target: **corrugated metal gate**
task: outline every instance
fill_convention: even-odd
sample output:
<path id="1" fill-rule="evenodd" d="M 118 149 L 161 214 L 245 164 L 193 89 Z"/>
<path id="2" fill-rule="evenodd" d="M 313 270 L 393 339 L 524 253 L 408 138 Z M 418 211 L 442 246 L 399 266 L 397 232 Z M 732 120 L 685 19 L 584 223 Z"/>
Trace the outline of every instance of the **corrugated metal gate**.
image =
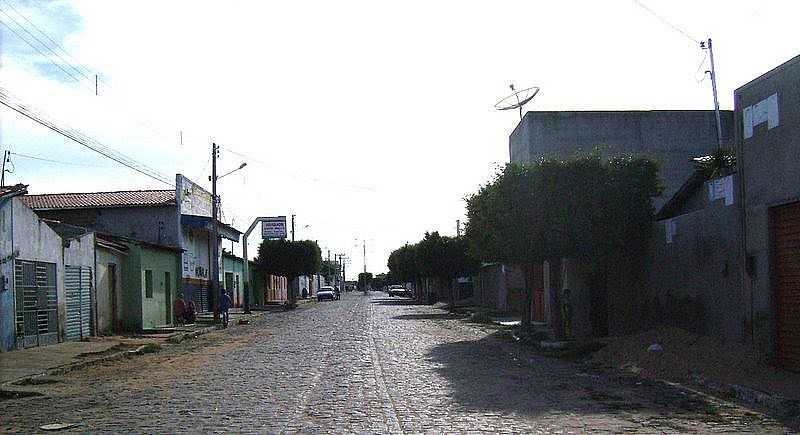
<path id="1" fill-rule="evenodd" d="M 66 340 L 79 340 L 90 337 L 91 304 L 92 269 L 88 267 L 83 267 L 65 266 L 65 286 L 67 319 L 66 320 Z"/>
<path id="2" fill-rule="evenodd" d="M 58 305 L 56 283 L 56 264 L 50 263 L 21 260 L 15 260 L 14 275 L 15 279 L 16 321 L 17 347 L 29 347 L 58 343 Z"/>
<path id="3" fill-rule="evenodd" d="M 795 370 L 800 370 L 800 202 L 770 209 L 770 225 L 772 236 L 772 257 L 773 263 L 772 274 L 776 311 L 776 351 L 779 362 L 788 368 Z"/>

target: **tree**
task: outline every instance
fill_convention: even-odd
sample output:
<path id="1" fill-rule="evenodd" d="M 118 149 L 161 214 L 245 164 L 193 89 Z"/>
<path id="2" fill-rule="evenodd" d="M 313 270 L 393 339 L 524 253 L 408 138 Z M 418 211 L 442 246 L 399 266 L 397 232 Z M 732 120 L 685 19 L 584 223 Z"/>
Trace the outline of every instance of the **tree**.
<path id="1" fill-rule="evenodd" d="M 358 285 L 360 289 L 366 289 L 371 283 L 373 277 L 371 273 L 365 272 L 361 272 L 358 276 Z"/>
<path id="2" fill-rule="evenodd" d="M 334 277 L 339 275 L 340 271 L 340 267 L 338 263 L 334 261 L 326 260 L 322 260 L 321 262 L 320 273 L 323 277 L 324 276 L 327 281 L 331 281 Z"/>
<path id="3" fill-rule="evenodd" d="M 419 275 L 416 269 L 416 254 L 417 246 L 407 244 L 402 247 L 395 250 L 390 254 L 387 264 L 393 281 L 393 283 L 402 284 L 415 281 Z"/>
<path id="4" fill-rule="evenodd" d="M 282 239 L 264 240 L 259 247 L 256 262 L 257 266 L 266 273 L 286 277 L 290 284 L 300 276 L 317 274 L 321 266 L 321 251 L 316 242 L 307 240 L 303 241 L 290 241 Z M 295 290 L 290 288 L 288 297 L 290 305 L 295 303 L 297 296 Z"/>
<path id="5" fill-rule="evenodd" d="M 600 270 L 607 267 L 616 255 L 642 248 L 649 235 L 653 212 L 652 201 L 662 190 L 656 163 L 644 157 L 622 156 L 605 161 L 596 152 L 580 154 L 568 160 L 544 159 L 530 164 L 510 163 L 489 183 L 467 199 L 467 222 L 465 236 L 476 256 L 482 260 L 522 265 L 525 278 L 526 303 L 523 323 L 526 330 L 530 329 L 532 293 L 528 281 L 533 264 L 566 257 L 590 258 Z M 554 305 L 558 307 L 558 294 L 553 294 Z"/>
<path id="6" fill-rule="evenodd" d="M 384 273 L 380 274 L 378 274 L 373 277 L 372 282 L 372 287 L 375 289 L 381 289 L 389 284 L 389 279 L 388 274 Z"/>

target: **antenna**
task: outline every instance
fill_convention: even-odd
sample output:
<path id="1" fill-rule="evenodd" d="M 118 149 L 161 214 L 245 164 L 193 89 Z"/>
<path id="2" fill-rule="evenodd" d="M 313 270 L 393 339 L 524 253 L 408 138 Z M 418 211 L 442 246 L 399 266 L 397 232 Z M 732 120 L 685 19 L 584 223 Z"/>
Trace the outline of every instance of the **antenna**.
<path id="1" fill-rule="evenodd" d="M 540 89 L 539 87 L 531 87 L 517 91 L 513 83 L 509 86 L 513 93 L 498 101 L 494 106 L 496 110 L 504 110 L 519 109 L 520 119 L 523 117 L 523 106 L 530 101 L 536 96 Z"/>

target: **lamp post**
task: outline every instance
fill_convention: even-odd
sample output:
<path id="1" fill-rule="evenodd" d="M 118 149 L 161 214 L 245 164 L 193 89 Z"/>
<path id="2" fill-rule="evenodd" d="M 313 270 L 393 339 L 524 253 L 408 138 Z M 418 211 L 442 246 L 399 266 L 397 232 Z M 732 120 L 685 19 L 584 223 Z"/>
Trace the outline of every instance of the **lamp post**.
<path id="1" fill-rule="evenodd" d="M 212 185 L 212 225 L 211 250 L 212 254 L 211 265 L 211 269 L 210 296 L 209 301 L 213 310 L 220 294 L 219 289 L 219 264 L 220 260 L 219 255 L 219 230 L 218 213 L 219 199 L 217 193 L 217 181 L 222 178 L 244 168 L 247 164 L 243 163 L 238 167 L 220 176 L 217 175 L 217 160 L 219 153 L 219 146 L 212 142 L 212 174 L 210 178 Z"/>

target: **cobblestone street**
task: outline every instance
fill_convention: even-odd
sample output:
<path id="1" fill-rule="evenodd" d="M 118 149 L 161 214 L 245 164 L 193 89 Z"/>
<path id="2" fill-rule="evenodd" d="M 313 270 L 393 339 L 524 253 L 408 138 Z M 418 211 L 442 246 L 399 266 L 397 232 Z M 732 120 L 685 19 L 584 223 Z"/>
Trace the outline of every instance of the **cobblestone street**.
<path id="1" fill-rule="evenodd" d="M 788 430 L 768 417 L 731 404 L 657 383 L 587 371 L 574 363 L 541 357 L 499 336 L 491 330 L 468 324 L 437 309 L 375 292 L 371 297 L 350 293 L 337 302 L 310 303 L 295 311 L 266 314 L 255 323 L 209 334 L 156 353 L 76 371 L 34 388 L 43 395 L 3 401 L 1 432 L 31 432 L 50 422 L 81 423 L 73 430 L 83 432 L 351 432 L 394 433 L 491 431 L 514 432 L 580 432 L 593 431 L 638 432 L 732 431 L 779 432 Z"/>

